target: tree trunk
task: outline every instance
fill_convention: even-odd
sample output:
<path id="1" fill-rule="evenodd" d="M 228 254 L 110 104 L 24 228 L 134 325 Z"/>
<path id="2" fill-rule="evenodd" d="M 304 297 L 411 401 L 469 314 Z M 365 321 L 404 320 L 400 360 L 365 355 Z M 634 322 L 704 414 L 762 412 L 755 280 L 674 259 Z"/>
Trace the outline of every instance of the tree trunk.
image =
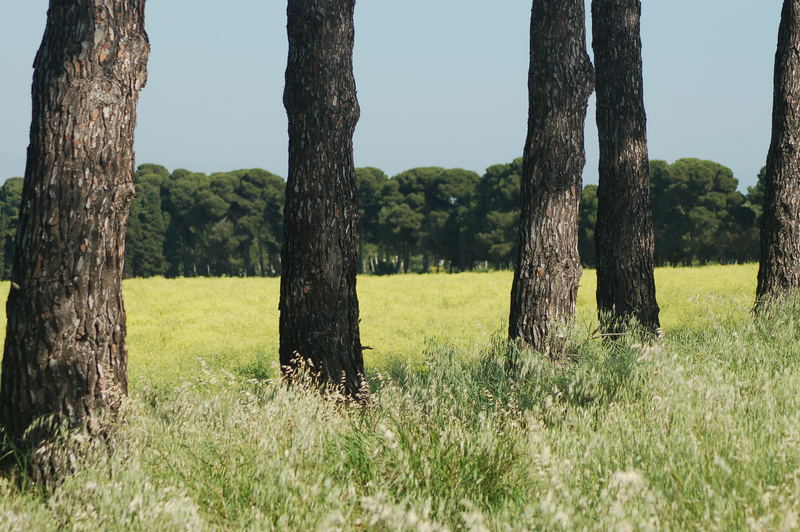
<path id="1" fill-rule="evenodd" d="M 24 446 L 37 445 L 49 437 L 56 424 L 65 424 L 94 433 L 102 432 L 100 419 L 114 414 L 127 389 L 127 364 L 125 311 L 121 291 L 125 235 L 129 206 L 134 194 L 134 134 L 137 98 L 145 82 L 149 46 L 144 27 L 145 0 L 50 0 L 45 33 L 34 64 L 32 122 L 10 294 L 7 303 L 8 320 L 0 390 L 0 420 L 14 442 Z M 23 439 L 23 433 L 37 418 L 50 415 L 50 421 L 41 423 Z"/>
<path id="2" fill-rule="evenodd" d="M 366 269 L 365 246 L 364 239 L 359 236 L 358 241 L 358 258 L 357 265 L 358 269 L 357 274 L 362 274 L 366 273 Z"/>
<path id="3" fill-rule="evenodd" d="M 289 120 L 289 170 L 285 208 L 285 231 L 282 252 L 283 269 L 280 300 L 280 361 L 286 376 L 291 377 L 300 359 L 310 365 L 322 383 L 339 385 L 347 396 L 358 399 L 364 392 L 363 361 L 359 330 L 359 311 L 356 290 L 356 234 L 358 211 L 352 139 L 360 113 L 352 69 L 354 33 L 353 17 L 355 0 L 288 0 L 289 51 L 284 100 Z"/>
<path id="4" fill-rule="evenodd" d="M 585 37 L 585 17 L 583 0 L 534 0 L 531 27 L 531 58 L 529 76 L 529 107 L 528 134 L 524 153 L 518 259 L 512 289 L 508 336 L 540 351 L 549 353 L 560 349 L 560 342 L 553 343 L 549 337 L 553 325 L 573 319 L 581 267 L 578 251 L 578 212 L 585 155 L 584 150 L 584 126 L 588 102 L 593 88 L 593 69 L 586 50 Z"/>
<path id="5" fill-rule="evenodd" d="M 798 136 L 800 129 L 800 0 L 784 0 L 775 63 L 772 138 L 766 165 L 764 205 L 761 225 L 761 256 L 757 292 L 757 307 L 772 298 L 779 297 L 800 285 L 800 140 Z"/>
<path id="6" fill-rule="evenodd" d="M 607 330 L 621 330 L 631 318 L 635 318 L 646 330 L 656 333 L 659 327 L 659 308 L 656 301 L 654 274 L 654 240 L 646 130 L 646 117 L 643 98 L 642 66 L 640 32 L 640 0 L 592 0 L 593 45 L 596 71 L 597 118 L 600 146 L 598 209 L 596 226 L 597 282 L 597 301 L 601 322 Z"/>
<path id="7" fill-rule="evenodd" d="M 256 276 L 263 277 L 265 274 L 265 265 L 263 245 L 264 240 L 263 235 L 259 234 L 257 241 L 257 249 L 258 259 L 257 263 L 258 271 L 253 273 Z"/>

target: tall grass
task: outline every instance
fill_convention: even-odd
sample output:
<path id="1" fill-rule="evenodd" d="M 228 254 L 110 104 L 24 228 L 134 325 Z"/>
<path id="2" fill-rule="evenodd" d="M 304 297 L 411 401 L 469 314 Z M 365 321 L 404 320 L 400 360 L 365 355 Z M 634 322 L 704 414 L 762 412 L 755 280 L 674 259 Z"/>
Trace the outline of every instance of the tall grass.
<path id="1" fill-rule="evenodd" d="M 78 473 L 49 495 L 0 481 L 0 529 L 263 530 L 530 530 L 650 530 L 793 530 L 800 524 L 800 303 L 788 303 L 764 319 L 754 320 L 735 297 L 724 301 L 707 296 L 704 328 L 677 328 L 658 345 L 642 345 L 632 336 L 605 345 L 579 329 L 570 340 L 572 359 L 552 364 L 533 353 L 520 353 L 520 373 L 507 375 L 502 331 L 486 342 L 467 347 L 458 342 L 428 341 L 420 362 L 387 361 L 370 374 L 373 397 L 366 409 L 329 401 L 302 387 L 289 389 L 257 372 L 200 363 L 198 372 L 169 385 L 141 374 L 116 435 L 114 454 L 92 454 Z"/>

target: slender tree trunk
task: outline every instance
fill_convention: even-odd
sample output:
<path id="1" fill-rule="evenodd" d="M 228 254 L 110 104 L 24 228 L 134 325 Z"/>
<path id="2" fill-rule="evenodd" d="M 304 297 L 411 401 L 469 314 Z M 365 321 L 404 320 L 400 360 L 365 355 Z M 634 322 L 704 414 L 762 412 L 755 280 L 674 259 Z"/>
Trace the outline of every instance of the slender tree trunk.
<path id="1" fill-rule="evenodd" d="M 359 236 L 358 241 L 358 259 L 357 263 L 358 269 L 357 274 L 365 274 L 366 270 L 365 246 L 364 239 Z"/>
<path id="2" fill-rule="evenodd" d="M 253 274 L 255 276 L 264 277 L 264 251 L 263 249 L 264 235 L 259 232 L 256 238 L 257 254 L 257 261 L 255 265 L 257 269 Z"/>
<path id="3" fill-rule="evenodd" d="M 585 33 L 585 13 L 583 0 L 534 0 L 531 27 L 531 57 L 529 77 L 529 107 L 528 134 L 524 153 L 518 259 L 512 289 L 508 336 L 543 352 L 556 351 L 562 347 L 548 336 L 554 324 L 573 319 L 579 280 L 582 272 L 578 251 L 578 213 L 585 156 L 584 149 L 584 129 L 588 100 L 593 89 L 593 69 L 586 50 Z"/>
<path id="4" fill-rule="evenodd" d="M 358 209 L 352 138 L 360 114 L 352 68 L 354 0 L 288 0 L 289 53 L 284 100 L 289 120 L 289 171 L 285 208 L 285 233 L 282 254 L 283 270 L 280 301 L 280 360 L 286 375 L 290 377 L 299 357 L 312 366 L 322 382 L 341 386 L 348 397 L 359 398 L 364 392 L 364 370 L 359 328 L 359 310 L 356 292 L 356 236 Z"/>
<path id="5" fill-rule="evenodd" d="M 460 226 L 458 232 L 458 271 L 462 272 L 467 270 L 466 266 L 467 262 L 466 257 L 466 252 L 464 242 L 464 232 Z"/>
<path id="6" fill-rule="evenodd" d="M 134 194 L 134 157 L 133 144 L 137 99 L 145 81 L 149 46 L 144 27 L 144 0 L 51 0 L 44 37 L 34 64 L 32 125 L 10 293 L 7 303 L 8 320 L 0 388 L 0 419 L 8 434 L 19 446 L 39 445 L 58 423 L 98 433 L 102 431 L 100 419 L 114 414 L 127 389 L 127 364 L 125 311 L 121 291 L 125 235 L 129 206 Z M 36 423 L 37 428 L 22 436 L 36 418 L 53 415 L 48 422 Z"/>
<path id="7" fill-rule="evenodd" d="M 772 298 L 779 297 L 800 285 L 800 136 L 800 48 L 800 0 L 784 0 L 775 61 L 772 139 L 767 160 L 765 183 L 765 192 L 761 231 L 761 256 L 757 292 L 757 306 Z"/>
<path id="8" fill-rule="evenodd" d="M 262 246 L 263 239 L 263 235 L 259 235 L 257 242 L 258 261 L 257 263 L 258 271 L 253 274 L 262 278 L 265 274 L 265 265 L 263 245 Z"/>
<path id="9" fill-rule="evenodd" d="M 597 279 L 597 300 L 601 321 L 608 330 L 618 330 L 633 317 L 648 330 L 655 333 L 659 327 L 659 308 L 657 304 L 654 276 L 654 240 L 646 130 L 646 117 L 643 98 L 642 66 L 640 32 L 640 0 L 592 0 L 593 46 L 596 66 L 597 118 L 600 146 L 598 205 L 596 228 Z"/>

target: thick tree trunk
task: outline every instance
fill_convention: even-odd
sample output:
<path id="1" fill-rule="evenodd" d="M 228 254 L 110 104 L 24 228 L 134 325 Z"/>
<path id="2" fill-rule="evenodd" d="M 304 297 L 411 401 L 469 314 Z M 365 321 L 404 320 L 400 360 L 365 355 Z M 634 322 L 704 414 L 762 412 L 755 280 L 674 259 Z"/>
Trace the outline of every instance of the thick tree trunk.
<path id="1" fill-rule="evenodd" d="M 800 286 L 800 0 L 784 0 L 775 61 L 772 139 L 767 159 L 764 203 L 761 232 L 761 255 L 757 293 L 758 305 Z"/>
<path id="2" fill-rule="evenodd" d="M 311 365 L 323 383 L 340 385 L 348 396 L 358 399 L 364 392 L 363 361 L 359 330 L 359 311 L 356 290 L 356 234 L 358 209 L 352 138 L 360 114 L 352 68 L 354 0 L 288 0 L 289 53 L 284 100 L 289 120 L 289 171 L 285 209 L 285 233 L 282 254 L 283 269 L 280 302 L 280 363 L 290 378 L 299 358 Z"/>
<path id="3" fill-rule="evenodd" d="M 95 433 L 101 430 L 99 420 L 113 414 L 127 390 L 127 365 L 125 313 L 121 291 L 125 234 L 129 206 L 134 194 L 134 160 L 133 141 L 138 95 L 145 82 L 149 46 L 144 27 L 144 0 L 51 0 L 44 37 L 34 64 L 32 125 L 10 292 L 7 304 L 8 321 L 0 389 L 0 420 L 11 438 L 24 446 L 37 445 L 48 436 L 54 425 L 63 423 Z M 23 433 L 38 417 L 52 415 L 50 423 L 41 423 L 23 439 Z"/>
<path id="4" fill-rule="evenodd" d="M 588 101 L 593 88 L 593 70 L 586 50 L 584 0 L 534 0 L 531 27 L 531 59 L 529 77 L 529 117 L 522 176 L 522 207 L 520 221 L 519 252 L 511 296 L 509 336 L 543 352 L 560 349 L 560 342 L 552 343 L 549 334 L 554 323 L 573 320 L 578 284 L 582 272 L 578 251 L 578 212 L 585 155 L 584 150 L 584 126 Z"/>
<path id="5" fill-rule="evenodd" d="M 633 317 L 646 329 L 654 333 L 659 330 L 659 308 L 657 304 L 654 276 L 654 240 L 646 130 L 646 117 L 643 98 L 642 66 L 640 32 L 640 0 L 592 0 L 593 45 L 596 71 L 597 115 L 600 149 L 598 208 L 596 228 L 597 279 L 597 302 L 601 321 L 607 330 L 619 330 Z"/>

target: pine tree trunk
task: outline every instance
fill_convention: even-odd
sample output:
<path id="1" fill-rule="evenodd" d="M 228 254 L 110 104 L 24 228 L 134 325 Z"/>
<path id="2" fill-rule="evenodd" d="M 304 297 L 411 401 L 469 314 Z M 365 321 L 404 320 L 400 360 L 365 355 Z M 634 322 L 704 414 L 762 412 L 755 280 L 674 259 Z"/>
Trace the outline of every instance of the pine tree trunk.
<path id="1" fill-rule="evenodd" d="M 607 330 L 619 330 L 634 317 L 646 330 L 656 333 L 659 327 L 659 308 L 657 304 L 654 275 L 654 240 L 646 130 L 646 117 L 643 98 L 642 66 L 640 32 L 641 0 L 592 0 L 593 45 L 596 71 L 597 117 L 600 146 L 598 209 L 596 226 L 597 282 L 597 302 L 601 320 Z"/>
<path id="2" fill-rule="evenodd" d="M 552 342 L 549 334 L 554 324 L 574 319 L 577 291 L 582 269 L 578 253 L 578 212 L 585 156 L 584 149 L 584 126 L 588 101 L 593 88 L 593 71 L 585 45 L 585 17 L 583 0 L 534 0 L 531 27 L 531 58 L 529 76 L 529 117 L 522 176 L 522 205 L 520 221 L 519 252 L 511 296 L 509 336 L 543 352 L 558 350 L 561 342 Z"/>
<path id="3" fill-rule="evenodd" d="M 800 0 L 784 0 L 775 61 L 772 139 L 767 159 L 764 202 L 761 231 L 761 255 L 757 293 L 758 305 L 800 286 L 800 137 L 800 42 Z"/>
<path id="4" fill-rule="evenodd" d="M 289 120 L 289 171 L 285 208 L 285 232 L 282 253 L 283 268 L 280 303 L 280 361 L 286 375 L 290 377 L 299 357 L 311 365 L 323 383 L 340 385 L 348 396 L 358 399 L 364 390 L 362 349 L 359 332 L 359 311 L 356 290 L 356 234 L 358 211 L 352 139 L 360 113 L 352 69 L 354 33 L 353 17 L 355 0 L 288 0 L 289 52 L 284 100 Z"/>
<path id="5" fill-rule="evenodd" d="M 35 61 L 32 90 L 33 112 L 19 227 L 16 240 L 11 289 L 7 304 L 8 321 L 0 389 L 0 419 L 8 434 L 18 445 L 37 445 L 50 436 L 55 423 L 95 432 L 102 431 L 100 420 L 113 415 L 127 390 L 127 364 L 125 311 L 121 291 L 125 234 L 129 207 L 134 193 L 134 157 L 133 144 L 137 99 L 145 81 L 149 46 L 144 27 L 144 0 L 51 0 L 44 37 Z M 51 422 L 41 423 L 23 440 L 23 433 L 38 417 L 52 415 Z"/>

